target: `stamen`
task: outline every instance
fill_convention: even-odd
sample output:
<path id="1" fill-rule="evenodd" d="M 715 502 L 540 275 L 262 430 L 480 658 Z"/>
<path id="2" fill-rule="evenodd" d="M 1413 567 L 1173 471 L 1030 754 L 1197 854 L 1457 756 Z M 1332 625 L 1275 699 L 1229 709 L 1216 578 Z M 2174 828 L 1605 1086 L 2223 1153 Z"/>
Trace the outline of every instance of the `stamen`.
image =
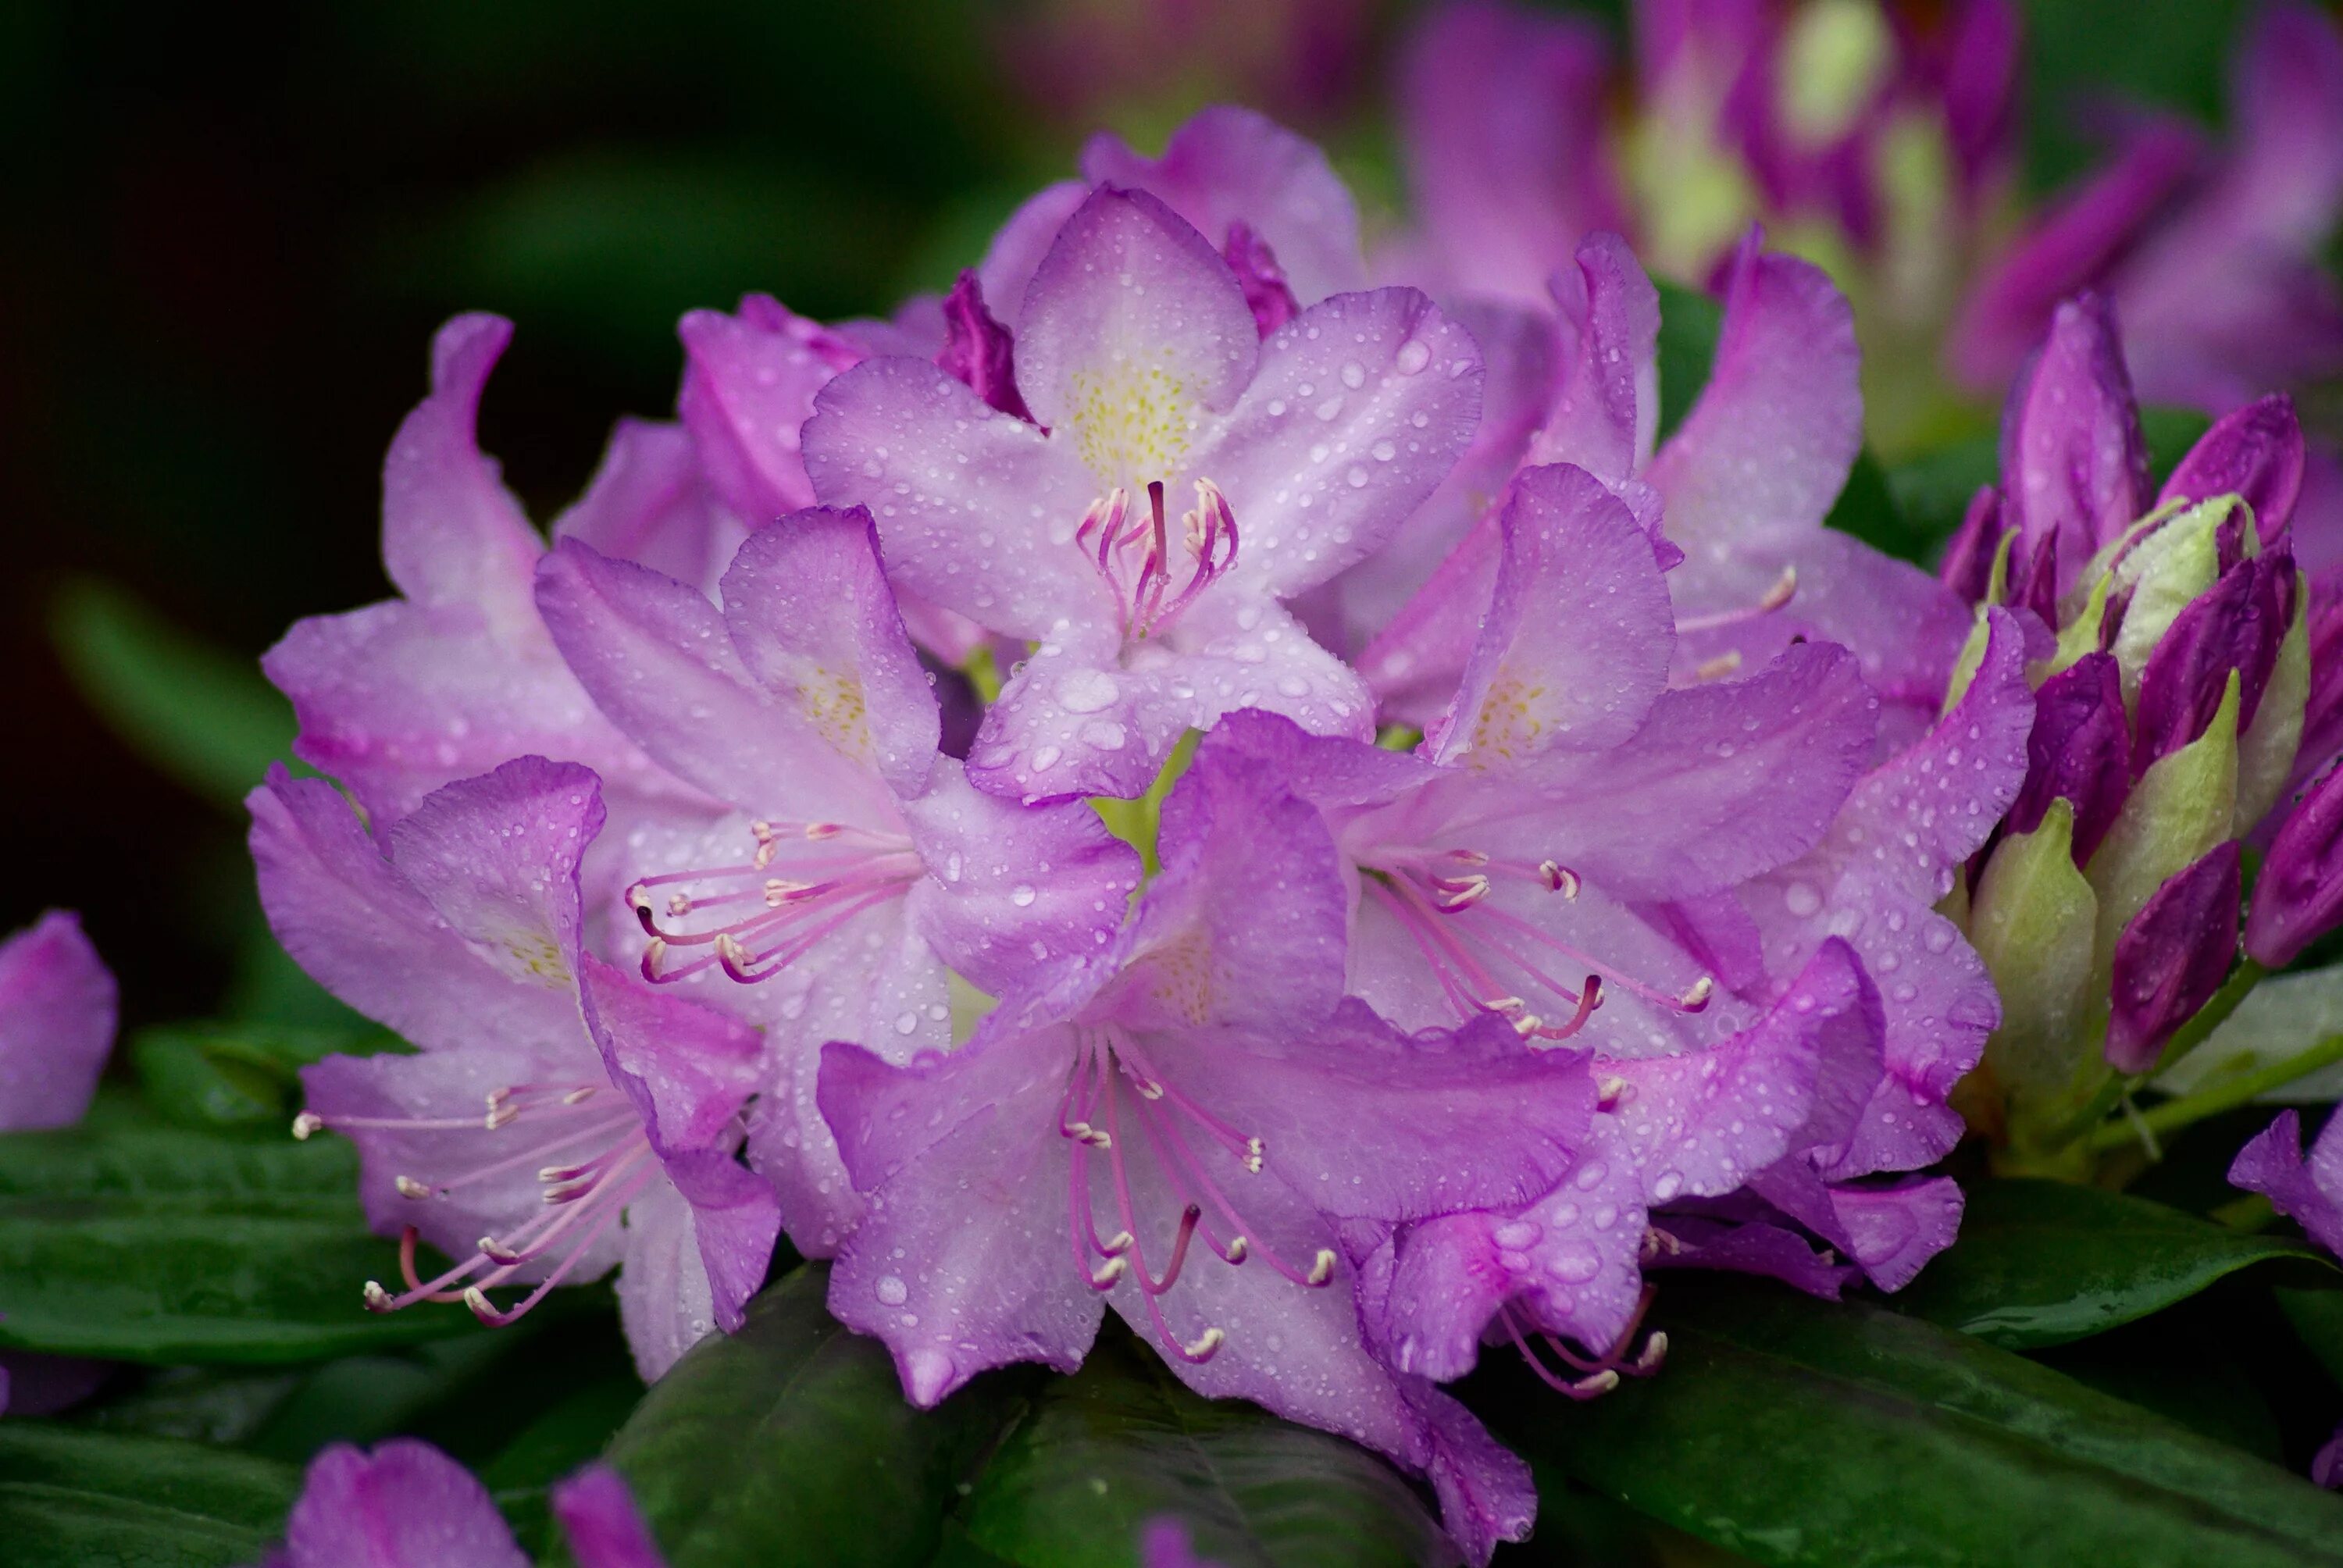
<path id="1" fill-rule="evenodd" d="M 1729 650 L 1695 665 L 1693 673 L 1696 680 L 1705 682 L 1720 679 L 1735 673 L 1742 666 L 1743 660 L 1739 650 Z"/>
<path id="2" fill-rule="evenodd" d="M 1575 901 L 1583 885 L 1577 873 L 1552 859 L 1540 863 L 1539 873 L 1550 890 L 1562 893 L 1567 900 Z"/>
<path id="3" fill-rule="evenodd" d="M 292 1134 L 296 1140 L 306 1141 L 326 1126 L 325 1119 L 313 1112 L 306 1110 L 297 1115 L 292 1123 Z"/>
<path id="4" fill-rule="evenodd" d="M 402 1174 L 394 1177 L 394 1186 L 400 1195 L 410 1200 L 424 1200 L 431 1196 L 431 1189 L 426 1184 L 411 1177 Z"/>
<path id="5" fill-rule="evenodd" d="M 1304 1282 L 1314 1288 L 1322 1287 L 1331 1281 L 1337 1264 L 1337 1255 L 1331 1249 L 1320 1249 Z"/>
<path id="6" fill-rule="evenodd" d="M 1679 634 L 1691 634 L 1725 628 L 1760 618 L 1786 606 L 1795 596 L 1798 582 L 1795 567 L 1785 567 L 1776 579 L 1753 606 L 1705 615 L 1679 618 L 1675 627 Z"/>

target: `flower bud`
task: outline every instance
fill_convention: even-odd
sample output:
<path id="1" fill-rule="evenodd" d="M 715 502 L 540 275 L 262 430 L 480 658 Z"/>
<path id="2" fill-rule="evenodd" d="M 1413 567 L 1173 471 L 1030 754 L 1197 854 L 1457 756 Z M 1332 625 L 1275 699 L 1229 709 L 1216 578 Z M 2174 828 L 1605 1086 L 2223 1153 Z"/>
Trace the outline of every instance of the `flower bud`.
<path id="1" fill-rule="evenodd" d="M 2142 1073 L 2153 1066 L 2167 1042 L 2218 990 L 2237 954 L 2241 887 L 2241 846 L 2231 839 L 2167 880 L 2123 930 L 2115 946 L 2105 1056 L 2109 1065 L 2125 1073 Z"/>
<path id="2" fill-rule="evenodd" d="M 2293 619 L 2295 572 L 2289 552 L 2241 560 L 2180 611 L 2151 653 L 2141 675 L 2132 761 L 2135 775 L 2200 736 L 2219 704 L 2232 670 L 2240 678 L 2240 729 L 2251 726 L 2278 659 L 2279 645 Z"/>
<path id="3" fill-rule="evenodd" d="M 2072 800 L 2057 795 L 2048 799 L 2036 829 L 2008 835 L 1996 847 L 1976 886 L 1968 923 L 1969 937 L 2002 997 L 2002 1021 L 1987 1043 L 1986 1061 L 1994 1081 L 2017 1093 L 2059 1091 L 2073 1080 L 2077 1065 L 2070 1041 L 2090 1000 L 2097 900 L 2092 888 L 2076 868 L 2072 839 L 2076 817 Z"/>
<path id="4" fill-rule="evenodd" d="M 2246 952 L 2263 967 L 2275 970 L 2291 962 L 2310 942 L 2343 922 L 2343 769 L 2331 769 L 2314 783 L 2278 834 L 2257 881 L 2245 934 Z"/>
<path id="5" fill-rule="evenodd" d="M 2282 797 L 2296 769 L 2306 723 L 2312 670 L 2307 586 L 2293 562 L 2290 544 L 2284 543 L 2263 559 L 2266 563 L 2258 592 L 2265 598 L 2264 617 L 2279 630 L 2279 638 L 2273 665 L 2256 712 L 2251 713 L 2240 740 L 2236 823 L 2240 835 L 2254 829 Z"/>
<path id="6" fill-rule="evenodd" d="M 2069 801 L 2073 817 L 2072 849 L 2077 866 L 2087 861 L 2117 816 L 2129 792 L 2131 738 L 2123 704 L 2117 664 L 2111 655 L 2092 652 L 2045 682 L 2037 693 L 2035 723 L 2028 740 L 2028 772 L 2006 820 L 2013 833 L 2032 833 L 2039 827 L 2053 799 Z"/>
<path id="7" fill-rule="evenodd" d="M 2240 678 L 2231 670 L 2221 702 L 2201 737 L 2152 764 L 2133 788 L 2112 829 L 2084 870 L 2098 897 L 2097 950 L 2103 967 L 2109 960 L 2119 934 L 2165 881 L 2232 836 L 2237 766 L 2237 739 Z"/>
<path id="8" fill-rule="evenodd" d="M 2287 535 L 2306 468 L 2306 445 L 2291 399 L 2284 394 L 2271 394 L 2227 415 L 2216 422 L 2179 462 L 2157 496 L 2158 505 L 2177 501 L 2188 506 L 2225 494 L 2237 494 L 2250 507 L 2256 529 L 2265 548 L 2273 547 Z"/>
<path id="9" fill-rule="evenodd" d="M 2046 541 L 2055 541 L 2045 561 L 2056 573 L 2055 597 L 2064 596 L 2093 554 L 2119 537 L 2147 509 L 2150 492 L 2144 439 L 2110 303 L 2102 294 L 2087 292 L 2058 306 L 2046 342 L 2015 389 L 2005 417 L 2001 470 L 2029 566 Z"/>
<path id="10" fill-rule="evenodd" d="M 2146 664 L 2182 611 L 2211 589 L 2221 575 L 2220 531 L 2238 505 L 2233 496 L 2221 496 L 2162 519 L 2146 522 L 2117 547 L 2108 566 L 2114 598 L 2120 606 L 2120 622 L 2109 645 L 2123 668 L 2127 694 L 2136 696 Z"/>

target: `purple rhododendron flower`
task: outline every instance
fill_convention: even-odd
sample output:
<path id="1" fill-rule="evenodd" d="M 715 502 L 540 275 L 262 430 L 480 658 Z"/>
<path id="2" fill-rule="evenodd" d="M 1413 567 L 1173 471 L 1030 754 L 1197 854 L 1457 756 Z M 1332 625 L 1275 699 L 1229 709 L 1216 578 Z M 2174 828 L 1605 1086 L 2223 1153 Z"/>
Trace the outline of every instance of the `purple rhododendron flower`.
<path id="1" fill-rule="evenodd" d="M 260 1568 L 527 1568 L 531 1556 L 520 1549 L 485 1487 L 458 1462 L 427 1442 L 399 1437 L 365 1452 L 344 1442 L 329 1445 L 312 1461 L 286 1527 L 286 1540 Z M 598 1463 L 554 1486 L 551 1504 L 579 1568 L 665 1568 L 666 1560 L 651 1540 L 620 1477 Z"/>
<path id="2" fill-rule="evenodd" d="M 372 838 L 332 787 L 277 773 L 249 799 L 263 903 L 286 950 L 327 989 L 420 1048 L 419 1053 L 333 1057 L 302 1071 L 308 1100 L 296 1133 L 330 1129 L 351 1138 L 362 1155 L 361 1196 L 377 1229 L 401 1234 L 407 1290 L 397 1295 L 368 1281 L 366 1303 L 376 1312 L 458 1299 L 489 1323 L 511 1322 L 563 1281 L 590 1281 L 618 1264 L 621 1312 L 639 1368 L 653 1379 L 711 1327 L 737 1328 L 745 1301 L 761 1283 L 779 1228 L 772 1190 L 736 1162 L 741 1107 L 767 1076 L 762 1041 L 732 1017 L 644 986 L 583 950 L 578 869 L 604 820 L 598 781 L 587 769 L 530 758 L 433 792 L 415 811 Z M 462 1261 L 427 1281 L 414 1271 L 417 1237 Z M 518 1303 L 499 1310 L 486 1292 L 507 1282 L 532 1287 Z"/>
<path id="3" fill-rule="evenodd" d="M 117 1012 L 117 986 L 71 911 L 50 910 L 30 926 L 0 941 L 0 1132 L 68 1126 L 82 1119 L 114 1041 Z"/>
<path id="4" fill-rule="evenodd" d="M 1031 801 L 1077 794 L 1138 795 L 1182 733 L 1243 706 L 1275 709 L 1318 732 L 1369 735 L 1374 704 L 1357 675 L 1311 639 L 1282 605 L 1372 552 L 1440 482 L 1471 437 L 1480 406 L 1481 362 L 1469 337 L 1411 289 L 1339 295 L 1319 302 L 1262 340 L 1241 282 L 1204 237 L 1154 196 L 1109 186 L 1084 196 L 1037 267 L 1014 326 L 1017 387 L 1041 427 L 994 410 L 931 365 L 894 357 L 868 362 L 825 387 L 805 435 L 808 467 L 826 501 L 867 505 L 875 517 L 890 580 L 999 634 L 1039 643 L 992 707 L 969 756 L 970 779 L 981 788 Z"/>
<path id="5" fill-rule="evenodd" d="M 857 1046 L 832 1044 L 822 1059 L 820 1101 L 868 1210 L 831 1273 L 830 1308 L 844 1322 L 888 1342 L 913 1401 L 930 1405 L 984 1368 L 1027 1359 L 1073 1369 L 1110 1303 L 1201 1393 L 1250 1398 L 1278 1413 L 1350 1436 L 1433 1478 L 1454 1532 L 1476 1554 L 1527 1528 L 1527 1473 L 1425 1380 L 1387 1371 L 1363 1336 L 1345 1236 L 1359 1222 L 1387 1226 L 1460 1208 L 1505 1206 L 1548 1190 L 1574 1161 L 1595 1100 L 1582 1053 L 1531 1051 L 1507 1019 L 1485 1010 L 1460 1029 L 1405 1035 L 1342 993 L 1348 895 L 1333 841 L 1315 809 L 1292 793 L 1281 769 L 1219 751 L 1183 776 L 1163 807 L 1162 870 L 1114 943 L 1076 979 L 1005 1000 L 963 1049 L 897 1067 Z"/>
<path id="6" fill-rule="evenodd" d="M 664 767 L 732 809 L 704 831 L 640 836 L 629 847 L 628 900 L 644 930 L 641 969 L 655 984 L 697 984 L 697 994 L 765 1028 L 774 1058 L 749 1135 L 751 1162 L 778 1186 L 790 1236 L 809 1256 L 830 1253 L 860 1209 L 814 1098 L 818 1051 L 825 1040 L 851 1040 L 901 1061 L 950 1042 L 948 972 L 1000 995 L 1047 963 L 1091 958 L 1120 922 L 1139 860 L 1082 805 L 1025 809 L 970 788 L 957 760 L 939 754 L 940 709 L 880 571 L 868 513 L 808 509 L 759 530 L 722 578 L 720 608 L 689 585 L 566 540 L 544 563 L 538 597 L 552 635 L 601 709 Z"/>

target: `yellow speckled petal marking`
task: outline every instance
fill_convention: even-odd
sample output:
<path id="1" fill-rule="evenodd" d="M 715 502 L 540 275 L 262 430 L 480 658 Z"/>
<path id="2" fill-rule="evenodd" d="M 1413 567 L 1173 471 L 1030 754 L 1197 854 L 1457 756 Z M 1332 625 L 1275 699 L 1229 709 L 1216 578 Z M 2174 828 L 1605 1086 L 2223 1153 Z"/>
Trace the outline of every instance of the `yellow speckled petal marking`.
<path id="1" fill-rule="evenodd" d="M 799 673 L 796 683 L 801 709 L 820 735 L 842 755 L 868 765 L 876 752 L 870 727 L 865 690 L 858 676 L 811 664 Z"/>
<path id="2" fill-rule="evenodd" d="M 1534 750 L 1548 727 L 1541 700 L 1548 692 L 1544 682 L 1531 683 L 1513 672 L 1501 669 L 1493 678 L 1475 716 L 1469 746 L 1463 759 L 1469 765 L 1485 765 L 1493 759 L 1514 759 Z"/>
<path id="3" fill-rule="evenodd" d="M 1111 480 L 1133 476 L 1142 479 L 1170 477 L 1187 451 L 1193 424 L 1186 384 L 1169 364 L 1170 350 L 1161 351 L 1164 363 L 1119 363 L 1101 372 L 1077 370 L 1071 376 L 1072 404 L 1070 420 L 1082 460 L 1094 473 Z"/>

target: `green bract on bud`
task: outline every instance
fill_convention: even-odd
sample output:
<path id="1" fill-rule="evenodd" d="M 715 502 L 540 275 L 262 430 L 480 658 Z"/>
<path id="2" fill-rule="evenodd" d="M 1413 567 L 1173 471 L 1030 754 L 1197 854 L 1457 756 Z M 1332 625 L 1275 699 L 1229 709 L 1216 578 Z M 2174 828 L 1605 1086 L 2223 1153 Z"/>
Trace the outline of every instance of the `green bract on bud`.
<path id="1" fill-rule="evenodd" d="M 2218 529 L 2243 503 L 2234 495 L 2214 498 L 2172 515 L 2150 514 L 2106 553 L 2114 594 L 2129 594 L 2112 648 L 2121 667 L 2127 700 L 2137 697 L 2140 676 L 2153 649 L 2182 609 L 2213 586 L 2220 572 Z M 2248 516 L 2242 531 L 2246 554 L 2258 554 L 2258 545 Z"/>
<path id="2" fill-rule="evenodd" d="M 2074 1080 L 2082 1057 L 2075 1040 L 2092 1000 L 2097 897 L 2072 859 L 2073 804 L 2062 797 L 2052 801 L 2035 832 L 2006 836 L 1996 847 L 1976 885 L 1968 921 L 1969 935 L 2002 1000 L 2002 1020 L 1987 1044 L 1986 1061 L 1994 1081 L 2015 1097 L 2062 1091 Z"/>
<path id="3" fill-rule="evenodd" d="M 2237 716 L 2240 704 L 2240 678 L 2231 671 L 2218 709 L 2205 731 L 2195 740 L 2155 762 L 2139 779 L 2085 872 L 2097 895 L 2096 950 L 2097 972 L 2107 974 L 2117 935 L 2168 878 L 2197 860 L 2232 834 L 2238 779 Z"/>

